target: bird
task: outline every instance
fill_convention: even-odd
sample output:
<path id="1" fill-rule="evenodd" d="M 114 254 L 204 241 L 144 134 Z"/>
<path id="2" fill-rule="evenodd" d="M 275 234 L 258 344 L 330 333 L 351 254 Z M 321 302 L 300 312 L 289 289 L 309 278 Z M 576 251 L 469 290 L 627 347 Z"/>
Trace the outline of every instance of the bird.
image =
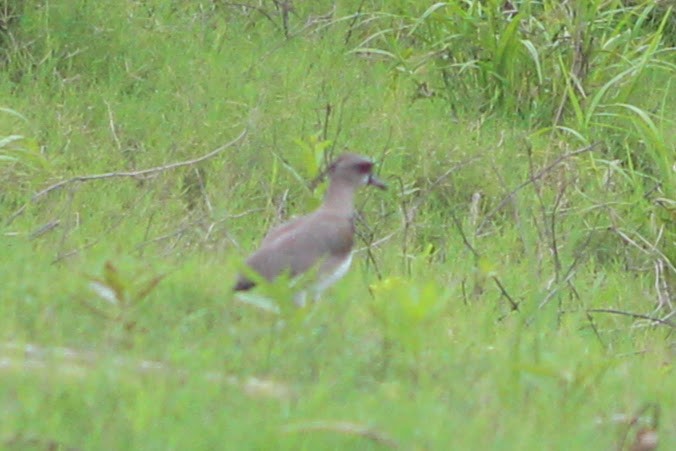
<path id="1" fill-rule="evenodd" d="M 348 271 L 351 264 L 355 230 L 355 211 L 354 200 L 357 190 L 364 186 L 372 186 L 385 190 L 387 185 L 373 174 L 374 162 L 367 157 L 352 153 L 344 153 L 334 160 L 326 170 L 329 180 L 329 185 L 321 205 L 313 212 L 289 221 L 271 229 L 263 239 L 258 248 L 246 260 L 245 265 L 267 281 L 273 281 L 282 274 L 287 274 L 293 278 L 312 271 L 313 280 L 310 284 L 310 289 L 316 298 L 326 289 L 342 278 Z M 232 291 L 239 292 L 252 289 L 256 283 L 244 274 L 240 274 Z M 301 290 L 294 297 L 297 306 L 304 306 L 307 293 Z"/>

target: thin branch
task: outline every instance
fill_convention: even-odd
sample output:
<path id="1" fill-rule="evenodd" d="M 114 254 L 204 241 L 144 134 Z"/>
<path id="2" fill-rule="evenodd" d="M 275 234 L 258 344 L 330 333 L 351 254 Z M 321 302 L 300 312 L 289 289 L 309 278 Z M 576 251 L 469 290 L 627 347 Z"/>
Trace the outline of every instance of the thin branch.
<path id="1" fill-rule="evenodd" d="M 346 34 L 344 41 L 344 45 L 347 46 L 354 31 L 354 29 L 356 22 L 361 15 L 363 7 L 365 3 L 365 0 L 362 0 L 357 9 L 357 11 L 353 16 L 353 17 L 348 26 L 348 31 Z"/>
<path id="2" fill-rule="evenodd" d="M 109 125 L 113 139 L 118 149 L 118 150 L 122 150 L 122 145 L 120 140 L 117 134 L 117 128 L 114 121 L 114 117 L 111 106 L 108 101 L 105 101 L 106 106 L 108 111 Z"/>
<path id="3" fill-rule="evenodd" d="M 328 130 L 331 117 L 333 109 L 331 103 L 327 102 L 324 109 L 324 118 L 322 130 L 322 140 L 327 142 L 328 138 Z"/>
<path id="4" fill-rule="evenodd" d="M 560 281 L 560 275 L 562 267 L 561 261 L 558 250 L 558 245 L 556 231 L 557 227 L 556 226 L 557 214 L 567 187 L 567 183 L 563 182 L 560 190 L 557 194 L 550 217 L 550 222 L 549 226 L 550 228 L 551 250 L 554 264 L 556 281 Z"/>
<path id="5" fill-rule="evenodd" d="M 642 246 L 638 243 L 630 238 L 627 234 L 618 228 L 612 226 L 611 230 L 619 235 L 623 239 L 628 243 L 635 247 L 647 255 L 651 255 L 650 252 L 651 251 L 658 255 L 666 264 L 672 272 L 676 273 L 676 267 L 672 263 L 667 256 L 656 247 L 657 243 L 654 245 L 648 241 L 642 236 L 638 233 L 634 232 L 639 239 L 646 245 L 651 249 L 647 250 Z"/>
<path id="6" fill-rule="evenodd" d="M 585 316 L 598 341 L 604 349 L 608 349 L 600 333 L 592 315 L 585 309 Z M 582 307 L 584 310 L 584 303 L 579 293 L 573 284 L 572 280 L 568 279 L 567 284 L 569 287 L 572 294 Z M 560 317 L 563 312 L 559 312 Z"/>
<path id="7" fill-rule="evenodd" d="M 545 205 L 542 195 L 542 191 L 540 186 L 535 178 L 535 163 L 533 157 L 533 150 L 532 145 L 528 144 L 527 146 L 527 150 L 529 173 L 534 189 L 534 193 L 538 200 L 538 204 L 542 218 L 542 228 L 538 227 L 537 219 L 534 217 L 534 225 L 539 237 L 539 242 L 544 242 L 547 231 L 547 217 Z M 538 262 L 542 261 L 541 257 L 538 257 Z"/>
<path id="8" fill-rule="evenodd" d="M 519 185 L 509 193 L 500 201 L 496 207 L 487 214 L 477 230 L 480 231 L 493 216 L 504 207 L 506 203 L 510 201 L 515 194 L 520 190 L 543 177 L 562 162 L 574 156 L 594 150 L 601 142 L 596 142 L 580 149 L 562 155 L 549 165 L 544 168 L 539 172 L 531 177 L 527 180 Z"/>
<path id="9" fill-rule="evenodd" d="M 457 229 L 460 234 L 465 245 L 472 253 L 477 261 L 482 257 L 477 250 L 472 246 L 463 230 L 462 225 L 456 215 L 452 212 L 449 213 Z M 498 277 L 493 274 L 491 277 L 501 292 L 501 293 L 508 301 L 510 305 L 512 311 L 519 311 L 519 304 L 511 297 Z"/>
<path id="10" fill-rule="evenodd" d="M 519 311 L 519 305 L 509 294 L 506 290 L 503 285 L 497 277 L 498 276 L 492 276 L 492 278 L 500 290 L 503 296 L 507 299 L 510 304 L 512 312 L 513 311 Z"/>
<path id="11" fill-rule="evenodd" d="M 591 328 L 602 347 L 607 350 L 608 348 L 604 341 L 596 324 L 593 317 L 589 312 L 590 311 L 585 311 L 585 317 L 590 325 Z M 578 298 L 579 300 L 579 295 Z"/>
<path id="12" fill-rule="evenodd" d="M 556 235 L 557 227 L 556 223 L 557 217 L 557 213 L 567 187 L 567 183 L 565 181 L 561 183 L 561 188 L 557 194 L 549 219 L 549 225 L 550 229 L 549 232 L 551 243 L 551 252 L 554 265 L 555 277 L 557 283 L 560 279 L 562 265 L 558 250 L 557 233 Z M 557 320 L 560 326 L 563 313 L 563 298 L 559 297 Z M 573 287 L 569 280 L 568 286 Z M 572 292 L 575 292 L 574 287 Z"/>
<path id="13" fill-rule="evenodd" d="M 90 248 L 100 243 L 102 238 L 109 236 L 110 232 L 120 225 L 125 217 L 124 215 L 121 215 L 106 228 L 101 235 L 101 237 L 93 240 L 77 248 L 72 249 L 69 251 L 63 252 L 62 246 L 54 259 L 51 262 L 51 264 L 56 264 L 63 260 L 79 253 L 83 250 Z"/>
<path id="14" fill-rule="evenodd" d="M 133 178 L 150 175 L 179 168 L 196 164 L 211 158 L 241 141 L 247 134 L 246 128 L 233 140 L 204 155 L 194 159 L 171 163 L 166 165 L 135 171 L 120 171 L 98 174 L 77 176 L 55 183 L 33 195 L 29 202 L 13 213 L 7 221 L 6 225 L 10 224 L 20 215 L 24 212 L 28 203 L 34 202 L 52 192 L 74 183 L 115 178 L 119 178 L 128 177 Z"/>
<path id="15" fill-rule="evenodd" d="M 477 260 L 480 258 L 480 254 L 476 250 L 469 241 L 462 227 L 462 225 L 456 215 L 451 211 L 450 215 L 465 245 L 471 252 Z"/>
<path id="16" fill-rule="evenodd" d="M 568 282 L 577 274 L 573 271 L 572 267 L 566 274 L 565 279 L 559 283 L 550 290 L 538 306 L 538 309 L 542 309 L 551 299 L 553 297 L 560 292 L 564 285 L 568 284 Z"/>
<path id="17" fill-rule="evenodd" d="M 219 2 L 225 6 L 238 7 L 245 9 L 250 9 L 255 11 L 267 18 L 275 27 L 276 29 L 281 31 L 281 27 L 279 25 L 265 9 L 252 5 L 240 3 L 227 2 L 223 1 Z"/>
<path id="18" fill-rule="evenodd" d="M 8 449 L 39 449 L 54 450 L 75 451 L 79 451 L 83 448 L 73 446 L 69 446 L 62 442 L 49 438 L 43 438 L 32 436 L 28 436 L 18 433 L 8 438 L 3 440 L 2 445 Z"/>
<path id="19" fill-rule="evenodd" d="M 379 247 L 379 246 L 393 238 L 395 235 L 401 231 L 401 229 L 386 235 L 386 236 L 368 244 L 367 246 L 359 248 L 354 251 L 355 253 L 359 253 L 372 249 Z"/>
<path id="20" fill-rule="evenodd" d="M 173 231 L 163 235 L 148 239 L 148 238 L 136 245 L 136 249 L 140 250 L 147 246 L 147 245 L 166 240 L 185 233 L 194 227 L 203 223 L 205 218 L 201 217 L 184 225 Z M 263 208 L 254 208 L 240 213 L 227 215 L 212 222 L 210 226 L 212 228 L 215 226 L 228 220 L 240 218 L 263 210 Z"/>
<path id="21" fill-rule="evenodd" d="M 53 230 L 60 225 L 61 222 L 58 218 L 57 220 L 53 220 L 43 225 L 34 231 L 30 233 L 29 238 L 33 240 Z"/>
<path id="22" fill-rule="evenodd" d="M 292 0 L 273 0 L 273 2 L 279 11 L 282 19 L 282 26 L 284 33 L 286 39 L 290 38 L 289 23 L 289 15 L 293 10 Z"/>
<path id="23" fill-rule="evenodd" d="M 367 229 L 366 233 L 362 233 L 361 231 L 357 230 L 357 235 L 366 243 L 366 247 L 367 259 L 371 262 L 376 273 L 377 278 L 382 281 L 382 274 L 379 268 L 378 263 L 374 256 L 372 251 L 373 247 L 373 242 L 374 234 L 372 230 L 365 219 L 360 213 L 355 216 L 356 221 L 363 225 L 363 227 Z"/>
<path id="24" fill-rule="evenodd" d="M 334 432 L 347 435 L 353 435 L 369 439 L 381 445 L 396 449 L 400 447 L 396 441 L 387 435 L 368 426 L 356 423 L 341 421 L 311 421 L 309 422 L 285 426 L 281 429 L 285 433 L 310 432 Z"/>
<path id="25" fill-rule="evenodd" d="M 676 328 L 676 323 L 667 319 L 661 319 L 657 318 L 647 315 L 637 313 L 629 312 L 613 309 L 588 309 L 587 312 L 594 313 L 606 313 L 627 316 L 637 319 L 643 319 L 660 324 L 668 326 L 672 328 Z"/>

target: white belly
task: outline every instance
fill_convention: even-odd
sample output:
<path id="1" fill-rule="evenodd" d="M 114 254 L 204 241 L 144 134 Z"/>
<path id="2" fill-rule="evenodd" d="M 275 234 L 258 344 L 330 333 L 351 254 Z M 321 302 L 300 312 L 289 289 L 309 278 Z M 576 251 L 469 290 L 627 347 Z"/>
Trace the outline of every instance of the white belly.
<path id="1" fill-rule="evenodd" d="M 352 254 L 350 253 L 346 259 L 330 273 L 326 273 L 320 276 L 320 280 L 313 285 L 309 290 L 301 290 L 294 295 L 294 301 L 297 306 L 302 307 L 306 305 L 308 293 L 312 295 L 310 301 L 316 301 L 323 291 L 345 276 L 351 266 Z M 279 314 L 279 309 L 275 300 L 254 293 L 244 292 L 238 292 L 235 298 L 239 301 L 256 307 L 269 312 Z"/>
<path id="2" fill-rule="evenodd" d="M 318 296 L 319 294 L 345 276 L 349 269 L 351 264 L 352 258 L 351 252 L 346 259 L 331 273 L 326 274 L 322 276 L 320 280 L 314 285 L 313 290 Z"/>

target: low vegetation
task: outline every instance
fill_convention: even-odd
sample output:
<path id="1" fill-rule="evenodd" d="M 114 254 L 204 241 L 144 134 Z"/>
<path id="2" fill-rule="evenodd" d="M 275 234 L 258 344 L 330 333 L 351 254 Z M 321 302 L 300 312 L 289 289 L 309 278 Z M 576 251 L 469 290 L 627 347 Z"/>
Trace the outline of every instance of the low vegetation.
<path id="1" fill-rule="evenodd" d="M 427 2 L 408 0 L 273 1 L 127 0 L 120 2 L 0 0 L 0 330 L 0 442 L 5 449 L 656 449 L 676 446 L 676 340 L 676 89 L 676 12 L 668 1 L 592 0 L 585 2 L 542 0 Z M 230 291 L 243 259 L 270 226 L 318 206 L 326 185 L 315 179 L 327 162 L 347 149 L 373 157 L 389 191 L 360 193 L 357 252 L 351 272 L 316 304 L 300 310 L 283 301 L 290 293 L 283 280 L 270 289 L 280 302 L 278 314 L 236 301 Z"/>

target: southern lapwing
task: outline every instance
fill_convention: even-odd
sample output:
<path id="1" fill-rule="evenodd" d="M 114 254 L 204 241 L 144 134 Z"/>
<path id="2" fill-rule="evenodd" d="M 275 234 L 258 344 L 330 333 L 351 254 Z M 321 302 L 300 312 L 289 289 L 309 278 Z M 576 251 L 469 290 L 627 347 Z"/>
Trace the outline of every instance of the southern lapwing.
<path id="1" fill-rule="evenodd" d="M 342 155 L 331 164 L 327 171 L 330 182 L 322 204 L 318 209 L 307 215 L 293 219 L 270 230 L 261 243 L 260 247 L 246 261 L 246 265 L 265 279 L 271 281 L 282 274 L 288 274 L 292 277 L 299 276 L 307 272 L 313 273 L 310 289 L 315 297 L 345 275 L 351 263 L 355 229 L 354 224 L 355 209 L 354 204 L 355 191 L 362 186 L 371 185 L 384 190 L 387 186 L 372 173 L 374 163 L 364 156 L 348 153 Z M 255 282 L 241 274 L 233 290 L 237 291 L 248 290 L 255 286 Z M 305 304 L 305 292 L 300 292 L 295 298 L 297 304 L 301 305 Z"/>

